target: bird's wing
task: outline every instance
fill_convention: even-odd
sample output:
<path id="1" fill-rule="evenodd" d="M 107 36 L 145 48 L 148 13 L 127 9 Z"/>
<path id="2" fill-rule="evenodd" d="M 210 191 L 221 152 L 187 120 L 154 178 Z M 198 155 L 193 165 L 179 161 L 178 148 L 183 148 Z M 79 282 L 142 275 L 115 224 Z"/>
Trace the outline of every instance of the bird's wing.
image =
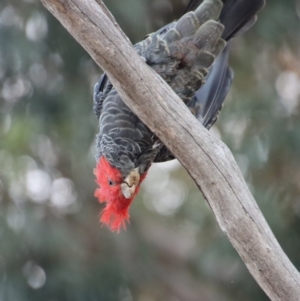
<path id="1" fill-rule="evenodd" d="M 232 84 L 233 78 L 233 72 L 228 65 L 229 46 L 227 45 L 226 47 L 217 59 L 211 68 L 206 78 L 206 83 L 197 91 L 192 99 L 187 105 L 196 118 L 208 129 L 216 122 L 219 113 Z M 255 23 L 257 18 L 256 14 L 265 4 L 265 0 L 225 0 L 220 19 L 221 22 L 225 27 L 222 37 L 227 41 L 233 37 L 246 31 L 252 27 Z M 163 147 L 156 157 L 154 162 L 162 162 L 174 159 L 175 158 L 169 150 L 165 147 Z M 196 9 L 203 0 L 191 0 L 186 8 L 186 12 Z"/>
<path id="2" fill-rule="evenodd" d="M 208 129 L 214 124 L 222 107 L 222 105 L 227 95 L 232 83 L 233 79 L 233 74 L 232 70 L 228 67 L 228 63 L 229 45 L 228 45 L 219 56 L 211 68 L 208 75 L 206 79 L 206 83 L 197 91 L 195 95 L 192 99 L 187 105 L 188 107 L 198 120 Z M 154 162 L 163 162 L 171 160 L 175 158 L 169 150 L 164 146 L 157 155 Z"/>
<path id="3" fill-rule="evenodd" d="M 228 44 L 221 54 L 216 60 L 207 77 L 207 81 L 196 93 L 194 97 L 188 105 L 187 105 L 194 114 L 197 119 L 208 129 L 214 124 L 221 109 L 224 101 L 229 91 L 232 84 L 233 78 L 233 72 L 228 65 L 229 46 Z"/>

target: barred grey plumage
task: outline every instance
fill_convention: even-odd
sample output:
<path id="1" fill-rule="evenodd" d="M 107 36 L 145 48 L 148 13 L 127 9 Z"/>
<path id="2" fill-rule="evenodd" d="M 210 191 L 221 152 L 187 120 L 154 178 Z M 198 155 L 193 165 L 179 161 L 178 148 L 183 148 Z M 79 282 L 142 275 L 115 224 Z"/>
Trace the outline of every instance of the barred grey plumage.
<path id="1" fill-rule="evenodd" d="M 233 73 L 228 66 L 228 54 L 229 48 L 226 42 L 237 34 L 251 27 L 255 22 L 257 12 L 264 6 L 264 0 L 225 0 L 224 6 L 221 0 L 191 0 L 186 13 L 178 20 L 149 35 L 135 46 L 136 51 L 145 59 L 146 63 L 162 77 L 185 103 L 200 122 L 208 129 L 214 124 L 233 80 Z M 98 184 L 103 187 L 106 183 L 100 181 L 108 181 L 112 186 L 123 185 L 122 192 L 125 199 L 116 198 L 120 203 L 114 204 L 114 196 L 110 196 L 108 191 L 102 192 L 99 188 L 96 193 L 101 202 L 106 200 L 108 204 L 105 210 L 114 216 L 112 223 L 108 214 L 102 220 L 108 224 L 113 223 L 113 229 L 118 229 L 124 219 L 128 219 L 128 209 L 124 210 L 125 204 L 129 205 L 136 193 L 134 188 L 139 186 L 146 173 L 153 162 L 163 162 L 175 158 L 169 151 L 124 103 L 105 74 L 96 85 L 94 91 L 94 110 L 99 120 L 100 131 L 97 137 L 97 165 L 96 172 Z M 101 158 L 105 158 L 113 170 L 111 174 L 118 170 L 122 176 L 118 180 L 110 181 L 110 171 L 101 172 Z M 119 214 L 123 215 L 118 222 L 115 216 Z"/>
<path id="2" fill-rule="evenodd" d="M 263 0 L 248 1 L 244 0 L 232 0 L 226 1 L 222 10 L 222 3 L 218 0 L 206 0 L 199 6 L 202 1 L 190 1 L 187 8 L 188 12 L 177 22 L 172 23 L 150 35 L 134 46 L 138 53 L 145 58 L 146 62 L 166 81 L 188 106 L 200 122 L 209 129 L 214 123 L 232 82 L 233 75 L 228 66 L 228 47 L 224 50 L 218 61 L 211 70 L 212 75 L 207 78 L 208 69 L 226 44 L 223 39 L 228 40 L 249 23 L 251 26 L 257 12 L 264 4 Z M 142 123 L 138 119 L 123 102 L 104 74 L 95 88 L 95 112 L 99 118 L 100 132 L 97 138 L 97 159 L 104 153 L 112 165 L 122 170 L 122 174 L 126 174 L 128 163 L 132 167 L 142 164 L 141 172 L 145 171 L 151 165 L 152 161 L 157 162 L 173 159 L 171 154 L 163 154 L 166 150 L 162 146 L 153 149 L 152 145 L 157 141 L 147 127 Z M 209 97 L 202 96 L 209 90 L 211 91 Z M 219 17 L 224 26 L 216 22 Z M 206 78 L 207 83 L 200 89 Z M 197 8 L 195 13 L 189 10 Z M 218 90 L 213 86 L 218 86 Z"/>

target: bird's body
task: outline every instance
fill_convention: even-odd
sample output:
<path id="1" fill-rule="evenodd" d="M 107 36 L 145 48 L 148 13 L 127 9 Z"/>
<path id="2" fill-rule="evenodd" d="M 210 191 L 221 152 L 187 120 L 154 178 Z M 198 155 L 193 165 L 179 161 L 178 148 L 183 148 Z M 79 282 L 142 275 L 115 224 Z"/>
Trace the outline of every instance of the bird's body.
<path id="1" fill-rule="evenodd" d="M 178 20 L 149 35 L 135 46 L 136 51 L 145 59 L 146 63 L 162 77 L 185 103 L 200 122 L 209 129 L 215 121 L 230 87 L 233 77 L 232 72 L 228 66 L 228 50 L 227 41 L 242 30 L 253 25 L 257 11 L 264 5 L 264 0 L 227 0 L 224 5 L 220 0 L 206 0 L 199 6 L 202 1 L 192 0 L 189 4 L 185 15 Z M 113 230 L 119 230 L 129 218 L 129 206 L 139 190 L 141 184 L 153 162 L 162 162 L 174 159 L 171 153 L 148 128 L 124 103 L 108 79 L 104 74 L 95 88 L 94 99 L 94 110 L 99 119 L 100 132 L 97 137 L 97 165 L 95 169 L 96 181 L 99 186 L 95 193 L 100 202 L 106 202 L 106 206 L 102 212 L 101 221 L 107 225 Z"/>

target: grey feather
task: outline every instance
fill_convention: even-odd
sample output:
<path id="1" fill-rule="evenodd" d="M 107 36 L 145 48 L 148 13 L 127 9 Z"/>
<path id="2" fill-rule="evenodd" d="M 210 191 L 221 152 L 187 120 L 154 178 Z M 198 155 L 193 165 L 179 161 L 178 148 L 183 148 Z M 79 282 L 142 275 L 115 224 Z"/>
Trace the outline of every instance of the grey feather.
<path id="1" fill-rule="evenodd" d="M 202 125 L 209 129 L 214 124 L 216 120 L 231 86 L 233 79 L 233 71 L 228 67 L 229 45 L 226 46 L 226 47 L 216 60 L 209 72 L 206 78 L 206 83 L 197 91 L 195 95 L 187 105 L 188 107 Z M 174 159 L 175 157 L 170 153 L 166 147 L 163 147 L 156 157 L 154 162 L 162 162 Z"/>
<path id="2" fill-rule="evenodd" d="M 219 111 L 232 83 L 233 74 L 228 65 L 228 47 L 222 52 L 227 40 L 251 25 L 255 19 L 255 15 L 265 0 L 226 0 L 223 9 L 221 0 L 205 0 L 201 6 L 197 8 L 195 12 L 190 11 L 177 22 L 170 23 L 154 33 L 147 36 L 135 46 L 136 51 L 145 59 L 147 64 L 161 76 L 187 105 L 202 124 L 208 128 L 215 122 Z M 94 90 L 94 110 L 99 119 L 100 132 L 97 137 L 97 159 L 104 154 L 111 165 L 119 169 L 125 177 L 132 168 L 139 167 L 140 174 L 146 172 L 153 162 L 161 162 L 175 158 L 168 150 L 124 103 L 112 85 L 107 76 L 103 75 Z M 193 5 L 198 4 L 203 1 L 189 1 Z M 238 12 L 240 16 L 235 16 Z"/>
<path id="3" fill-rule="evenodd" d="M 207 77 L 206 83 L 196 93 L 194 97 L 191 102 L 187 106 L 194 109 L 196 118 L 208 129 L 212 126 L 216 119 L 218 113 L 221 109 L 224 101 L 228 93 L 232 83 L 233 79 L 233 71 L 228 67 L 229 45 L 227 45 L 225 49 L 217 59 Z"/>

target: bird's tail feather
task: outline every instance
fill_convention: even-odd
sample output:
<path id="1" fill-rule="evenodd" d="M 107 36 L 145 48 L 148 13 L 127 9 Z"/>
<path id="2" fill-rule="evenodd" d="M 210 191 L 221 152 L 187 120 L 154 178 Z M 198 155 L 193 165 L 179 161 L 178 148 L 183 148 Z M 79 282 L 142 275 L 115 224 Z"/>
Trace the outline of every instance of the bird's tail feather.
<path id="1" fill-rule="evenodd" d="M 227 41 L 236 35 L 240 32 L 245 32 L 244 28 L 248 30 L 252 26 L 253 26 L 256 20 L 256 15 L 258 11 L 262 9 L 265 4 L 265 0 L 227 0 L 224 4 L 223 9 L 220 16 L 220 21 L 225 27 L 222 37 Z"/>
<path id="2" fill-rule="evenodd" d="M 220 18 L 220 22 L 225 26 L 225 29 L 222 37 L 227 41 L 238 34 L 244 32 L 252 27 L 255 23 L 256 19 L 256 15 L 258 11 L 262 9 L 265 4 L 265 0 L 223 0 L 224 4 Z M 199 5 L 204 1 L 202 0 L 190 0 L 186 8 L 185 13 L 191 11 L 196 10 Z"/>

